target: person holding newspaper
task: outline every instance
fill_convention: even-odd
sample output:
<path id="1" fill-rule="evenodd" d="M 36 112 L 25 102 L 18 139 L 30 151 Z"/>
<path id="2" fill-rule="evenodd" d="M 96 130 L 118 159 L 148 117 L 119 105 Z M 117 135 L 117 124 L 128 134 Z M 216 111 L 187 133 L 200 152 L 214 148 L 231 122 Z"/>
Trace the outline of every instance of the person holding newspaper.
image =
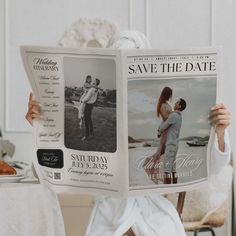
<path id="1" fill-rule="evenodd" d="M 169 201 L 159 194 L 151 194 L 151 195 L 135 197 L 123 198 L 101 197 L 97 198 L 86 232 L 86 236 L 99 236 L 103 235 L 112 236 L 132 236 L 136 235 L 155 236 L 182 236 L 186 235 L 178 214 L 175 208 Z M 216 136 L 215 143 L 212 148 L 211 171 L 212 175 L 217 173 L 229 162 L 230 150 L 228 134 L 226 130 L 230 123 L 230 113 L 224 104 L 218 104 L 211 108 L 209 115 L 209 120 L 215 129 Z M 114 36 L 111 47 L 116 48 L 127 48 L 127 46 L 133 48 L 145 48 L 149 45 L 147 40 L 144 35 L 138 32 L 132 33 L 132 31 L 126 31 Z M 28 109 L 26 116 L 26 119 L 32 124 L 33 119 L 41 117 L 39 110 L 39 103 L 33 99 L 33 95 L 30 94 Z M 91 114 L 92 109 L 90 109 L 89 114 Z"/>

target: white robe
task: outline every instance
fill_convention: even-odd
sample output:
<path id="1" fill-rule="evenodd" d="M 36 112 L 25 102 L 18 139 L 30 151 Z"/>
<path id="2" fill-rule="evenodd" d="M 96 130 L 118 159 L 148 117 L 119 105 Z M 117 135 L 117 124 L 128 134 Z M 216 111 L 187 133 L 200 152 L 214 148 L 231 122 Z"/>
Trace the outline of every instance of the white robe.
<path id="1" fill-rule="evenodd" d="M 124 198 L 100 197 L 96 199 L 95 205 L 90 218 L 86 233 L 86 236 L 120 236 L 126 232 L 131 227 L 136 236 L 184 236 L 186 235 L 178 214 L 175 208 L 169 201 L 159 194 L 151 194 L 153 195 Z M 221 152 L 218 147 L 216 138 L 215 143 L 212 148 L 211 163 L 211 175 L 217 174 L 229 162 L 230 156 L 230 148 L 228 134 L 226 131 L 225 140 L 225 152 Z"/>

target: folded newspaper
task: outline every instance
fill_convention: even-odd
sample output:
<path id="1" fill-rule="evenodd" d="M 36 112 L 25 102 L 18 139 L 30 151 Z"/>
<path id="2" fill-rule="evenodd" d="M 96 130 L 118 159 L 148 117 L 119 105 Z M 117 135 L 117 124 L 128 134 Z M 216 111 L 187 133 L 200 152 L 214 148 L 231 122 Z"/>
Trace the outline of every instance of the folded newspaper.
<path id="1" fill-rule="evenodd" d="M 181 50 L 126 50 L 104 49 L 75 49 L 52 47 L 22 46 L 21 53 L 25 69 L 31 85 L 36 100 L 40 102 L 42 117 L 34 122 L 35 156 L 33 161 L 40 180 L 49 184 L 58 192 L 77 191 L 95 194 L 122 196 L 155 192 L 164 193 L 184 191 L 196 188 L 208 180 L 209 173 L 211 142 L 214 134 L 208 121 L 208 115 L 211 107 L 217 102 L 218 94 L 217 82 L 220 76 L 220 50 L 216 48 L 205 48 Z"/>

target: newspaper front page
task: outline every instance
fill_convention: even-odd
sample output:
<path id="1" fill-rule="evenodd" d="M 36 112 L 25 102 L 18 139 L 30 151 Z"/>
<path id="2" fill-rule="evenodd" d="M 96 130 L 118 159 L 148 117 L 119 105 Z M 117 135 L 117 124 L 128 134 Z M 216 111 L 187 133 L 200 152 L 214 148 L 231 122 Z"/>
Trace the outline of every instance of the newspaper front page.
<path id="1" fill-rule="evenodd" d="M 129 192 L 136 194 L 145 190 L 151 192 L 156 191 L 157 187 L 159 192 L 165 193 L 196 188 L 208 180 L 210 165 L 211 144 L 214 134 L 208 121 L 208 115 L 212 106 L 214 106 L 219 96 L 217 84 L 220 74 L 219 61 L 220 49 L 199 49 L 160 51 L 156 50 L 127 52 L 125 58 L 125 76 L 127 81 L 127 85 L 126 89 L 127 93 L 126 101 L 128 114 L 128 130 L 127 134 L 128 138 L 129 180 Z"/>
<path id="2" fill-rule="evenodd" d="M 34 122 L 35 154 L 33 161 L 40 180 L 50 185 L 58 192 L 65 192 L 76 191 L 97 194 L 123 196 L 153 192 L 163 193 L 181 191 L 194 188 L 208 180 L 209 173 L 211 140 L 213 135 L 208 119 L 210 108 L 216 103 L 217 95 L 217 82 L 220 76 L 219 59 L 220 51 L 214 48 L 163 51 L 157 50 L 74 49 L 53 47 L 21 46 L 21 52 L 24 66 L 36 100 L 40 102 L 40 110 L 42 117 Z"/>

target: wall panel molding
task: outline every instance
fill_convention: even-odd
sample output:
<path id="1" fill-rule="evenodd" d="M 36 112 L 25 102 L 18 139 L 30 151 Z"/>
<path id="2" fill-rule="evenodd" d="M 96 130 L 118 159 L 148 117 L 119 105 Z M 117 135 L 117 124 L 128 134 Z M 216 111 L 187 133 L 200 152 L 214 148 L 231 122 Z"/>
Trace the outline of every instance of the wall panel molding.
<path id="1" fill-rule="evenodd" d="M 210 3 L 210 11 L 209 15 L 210 19 L 210 33 L 209 31 L 210 35 L 209 44 L 210 46 L 214 46 L 215 45 L 214 34 L 214 19 L 215 21 L 214 17 L 215 19 L 214 8 L 214 0 L 210 0 L 209 5 Z"/>
<path id="2" fill-rule="evenodd" d="M 130 28 L 128 29 L 135 30 L 145 33 L 143 34 L 146 34 L 146 27 L 145 14 L 146 4 L 146 0 L 129 0 L 130 4 Z"/>
<path id="3" fill-rule="evenodd" d="M 9 123 L 10 106 L 17 107 L 22 105 L 24 104 L 19 104 L 18 101 L 17 96 L 15 96 L 15 102 L 14 104 L 10 104 L 9 99 L 10 95 L 14 96 L 14 94 L 10 94 L 11 88 L 10 90 L 8 68 L 9 67 L 8 62 L 8 56 L 7 49 L 9 45 L 7 44 L 10 42 L 9 33 L 9 27 L 8 29 L 9 21 L 8 23 L 9 17 L 8 13 L 9 11 L 9 1 L 5 0 L 4 1 L 4 62 L 5 60 L 4 69 L 4 96 L 4 129 L 5 133 L 13 133 L 11 134 L 18 133 L 30 133 L 32 132 L 32 128 L 26 129 L 25 128 L 15 129 L 12 127 L 10 121 Z M 19 78 L 14 78 L 17 79 Z M 27 105 L 26 103 L 25 106 Z"/>
<path id="4" fill-rule="evenodd" d="M 211 0 L 197 0 L 199 1 L 191 0 L 182 0 L 176 1 L 168 0 L 164 1 L 160 0 L 147 0 L 146 4 L 147 8 L 147 34 L 150 40 L 153 47 L 160 48 L 177 48 L 196 47 L 209 46 L 213 38 L 213 34 L 211 25 L 212 25 L 213 14 L 211 14 L 213 1 Z"/>
<path id="5" fill-rule="evenodd" d="M 145 17 L 145 34 L 148 39 L 149 37 L 149 0 L 145 0 L 145 13 L 144 11 Z"/>
<path id="6" fill-rule="evenodd" d="M 19 51 L 19 45 L 25 44 L 44 45 L 56 45 L 64 30 L 67 27 L 80 17 L 103 17 L 119 25 L 120 29 L 131 29 L 134 21 L 133 16 L 133 9 L 134 1 L 130 0 L 113 2 L 109 0 L 102 0 L 96 9 L 92 8 L 93 0 L 88 0 L 84 2 L 81 0 L 72 0 L 69 4 L 63 0 L 58 1 L 54 0 L 45 0 L 37 2 L 33 2 L 29 0 L 22 0 L 20 4 L 18 0 L 0 0 L 4 6 L 4 15 L 2 15 L 4 22 L 4 31 L 3 35 L 4 41 L 3 45 L 5 53 L 3 59 L 5 61 L 3 78 L 4 82 L 4 105 L 3 117 L 3 122 L 4 130 L 8 133 L 30 133 L 32 129 L 27 123 L 24 118 L 27 107 L 28 95 L 31 89 L 25 78 L 26 76 L 20 60 Z M 46 32 L 42 37 L 37 37 L 38 32 Z M 44 23 L 39 19 L 44 16 L 47 28 Z M 53 10 L 54 19 L 49 18 Z M 76 6 L 81 6 L 81 8 L 76 10 Z M 40 9 L 45 10 L 40 15 Z M 29 19 L 33 18 L 32 23 Z M 21 85 L 20 80 L 23 80 Z M 57 16 L 58 20 L 56 21 Z"/>
<path id="7" fill-rule="evenodd" d="M 0 127 L 3 132 L 4 132 L 5 128 L 5 119 L 4 121 L 5 113 L 5 2 L 4 0 L 0 0 Z"/>
<path id="8" fill-rule="evenodd" d="M 128 28 L 130 31 L 133 27 L 133 20 L 132 22 L 133 18 L 132 20 L 133 16 L 132 14 L 133 8 L 133 0 L 128 0 L 128 19 L 129 17 L 128 24 Z"/>

